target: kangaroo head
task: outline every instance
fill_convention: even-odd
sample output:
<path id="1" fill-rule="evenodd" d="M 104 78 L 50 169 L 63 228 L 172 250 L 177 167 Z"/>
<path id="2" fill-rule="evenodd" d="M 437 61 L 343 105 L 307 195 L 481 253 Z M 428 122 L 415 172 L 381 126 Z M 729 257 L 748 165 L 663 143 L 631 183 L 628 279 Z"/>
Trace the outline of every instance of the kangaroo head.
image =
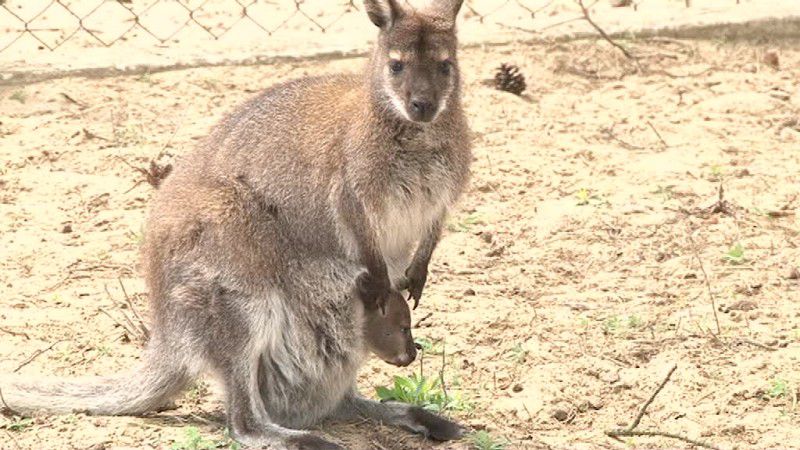
<path id="1" fill-rule="evenodd" d="M 405 0 L 365 0 L 366 11 L 371 21 L 380 28 L 375 51 L 371 62 L 372 90 L 396 114 L 409 121 L 420 123 L 433 122 L 448 106 L 448 101 L 458 94 L 460 78 L 456 52 L 457 48 L 455 21 L 463 0 L 443 0 L 431 1 L 432 5 L 425 10 L 412 8 Z"/>
<path id="2" fill-rule="evenodd" d="M 380 308 L 375 305 L 365 304 L 364 336 L 369 350 L 386 362 L 398 366 L 408 366 L 416 357 L 416 347 L 411 332 L 411 317 L 409 308 L 406 301 L 399 292 L 393 291 L 384 308 Z"/>

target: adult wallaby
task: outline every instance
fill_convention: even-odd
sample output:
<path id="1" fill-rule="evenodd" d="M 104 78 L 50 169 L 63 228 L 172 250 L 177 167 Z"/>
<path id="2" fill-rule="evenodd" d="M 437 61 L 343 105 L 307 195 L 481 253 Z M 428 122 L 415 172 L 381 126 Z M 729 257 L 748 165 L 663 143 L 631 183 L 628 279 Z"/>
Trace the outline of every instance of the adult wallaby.
<path id="1" fill-rule="evenodd" d="M 143 253 L 152 314 L 151 338 L 141 367 L 129 375 L 86 384 L 67 382 L 38 386 L 0 385 L 7 404 L 14 410 L 41 409 L 58 412 L 80 410 L 95 414 L 137 414 L 160 408 L 206 368 L 219 375 L 225 387 L 228 422 L 234 436 L 247 445 L 298 448 L 336 448 L 311 434 L 284 427 L 302 427 L 326 415 L 369 417 L 441 439 L 458 437 L 460 429 L 453 423 L 407 405 L 377 403 L 357 396 L 351 386 L 360 360 L 357 339 L 358 333 L 346 303 L 329 304 L 350 274 L 357 279 L 357 296 L 383 313 L 388 300 L 405 287 L 417 303 L 423 291 L 430 257 L 439 239 L 445 214 L 466 186 L 471 158 L 466 122 L 461 108 L 455 20 L 463 0 L 439 0 L 425 10 L 416 10 L 395 0 L 364 0 L 369 19 L 380 28 L 375 49 L 363 74 L 307 78 L 271 87 L 227 116 L 198 148 L 186 156 L 156 194 L 148 221 Z M 357 270 L 336 268 L 345 261 Z"/>

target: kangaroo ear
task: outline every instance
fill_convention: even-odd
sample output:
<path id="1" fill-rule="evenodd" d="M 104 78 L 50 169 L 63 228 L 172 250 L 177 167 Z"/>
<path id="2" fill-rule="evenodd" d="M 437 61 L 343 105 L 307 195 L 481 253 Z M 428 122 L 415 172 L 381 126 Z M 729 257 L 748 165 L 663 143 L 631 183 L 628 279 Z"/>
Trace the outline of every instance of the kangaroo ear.
<path id="1" fill-rule="evenodd" d="M 456 19 L 463 4 L 463 0 L 450 0 L 451 6 L 451 10 L 454 23 Z"/>
<path id="2" fill-rule="evenodd" d="M 364 3 L 367 14 L 371 21 L 377 26 L 382 29 L 389 29 L 395 21 L 399 18 L 402 13 L 401 9 L 398 5 L 396 0 L 364 0 Z"/>

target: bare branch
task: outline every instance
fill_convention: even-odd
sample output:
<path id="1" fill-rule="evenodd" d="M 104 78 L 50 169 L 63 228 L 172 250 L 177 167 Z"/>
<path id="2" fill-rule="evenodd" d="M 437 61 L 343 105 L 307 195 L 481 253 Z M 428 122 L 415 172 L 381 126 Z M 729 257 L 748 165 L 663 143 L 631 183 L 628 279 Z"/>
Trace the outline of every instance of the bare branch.
<path id="1" fill-rule="evenodd" d="M 575 0 L 580 8 L 583 15 L 583 19 L 587 21 L 600 35 L 605 40 L 610 44 L 620 50 L 626 58 L 634 62 L 639 70 L 642 71 L 642 68 L 636 56 L 634 55 L 626 48 L 612 39 L 592 18 L 590 14 L 589 7 L 585 6 L 584 0 Z"/>
<path id="2" fill-rule="evenodd" d="M 693 439 L 676 433 L 664 432 L 657 430 L 636 430 L 648 408 L 652 403 L 656 397 L 663 389 L 677 368 L 677 365 L 673 365 L 668 372 L 664 379 L 649 398 L 642 406 L 639 412 L 631 424 L 627 427 L 623 429 L 615 429 L 606 431 L 605 434 L 611 438 L 619 440 L 620 437 L 644 436 L 657 437 L 664 437 L 679 440 L 697 446 L 716 450 L 720 450 L 720 448 L 712 444 L 702 441 Z"/>
<path id="3" fill-rule="evenodd" d="M 692 246 L 692 249 L 694 256 L 698 262 L 699 266 L 704 278 L 704 281 L 711 304 L 716 326 L 717 335 L 721 335 L 721 329 L 717 312 L 716 300 L 713 294 L 708 276 L 701 259 L 695 242 L 691 235 L 691 232 L 688 233 L 688 238 Z"/>

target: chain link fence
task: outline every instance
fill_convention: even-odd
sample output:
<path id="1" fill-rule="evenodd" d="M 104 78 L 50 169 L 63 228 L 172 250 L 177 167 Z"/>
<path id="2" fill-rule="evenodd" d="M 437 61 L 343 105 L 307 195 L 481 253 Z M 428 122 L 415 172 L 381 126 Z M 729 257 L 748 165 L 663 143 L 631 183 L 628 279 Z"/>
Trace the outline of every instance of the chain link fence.
<path id="1" fill-rule="evenodd" d="M 179 42 L 188 29 L 209 39 L 218 40 L 230 35 L 252 39 L 269 38 L 283 31 L 298 31 L 327 34 L 347 32 L 352 23 L 349 19 L 355 15 L 361 20 L 361 0 L 103 0 L 0 0 L 0 53 L 8 50 L 25 38 L 30 38 L 42 49 L 53 51 L 73 40 L 81 41 L 82 46 L 99 46 L 108 47 L 130 39 L 148 38 L 152 44 L 163 45 Z M 542 21 L 545 28 L 579 19 L 573 0 L 466 0 L 463 10 L 463 20 L 472 24 L 489 24 L 523 32 L 537 32 L 536 19 L 564 16 L 563 20 Z M 601 6 L 616 7 L 639 11 L 647 4 L 648 0 L 600 0 Z M 714 0 L 666 0 L 669 6 L 691 8 L 704 3 L 714 3 Z M 727 0 L 721 3 L 738 4 L 744 0 Z M 660 0 L 649 0 L 657 4 Z"/>
<path id="2" fill-rule="evenodd" d="M 366 19 L 362 0 L 0 0 L 0 86 L 24 83 L 65 75 L 107 76 L 216 65 L 262 64 L 270 61 L 314 57 L 340 58 L 367 54 L 376 29 Z M 712 23 L 742 23 L 759 19 L 791 16 L 800 18 L 800 0 L 581 0 L 589 9 L 593 21 L 610 34 L 625 36 L 666 28 L 705 25 Z M 598 36 L 598 30 L 585 19 L 578 0 L 465 0 L 458 22 L 460 40 L 464 46 L 484 46 L 511 42 L 581 36 Z M 448 0 L 400 0 L 418 8 L 427 2 Z"/>

